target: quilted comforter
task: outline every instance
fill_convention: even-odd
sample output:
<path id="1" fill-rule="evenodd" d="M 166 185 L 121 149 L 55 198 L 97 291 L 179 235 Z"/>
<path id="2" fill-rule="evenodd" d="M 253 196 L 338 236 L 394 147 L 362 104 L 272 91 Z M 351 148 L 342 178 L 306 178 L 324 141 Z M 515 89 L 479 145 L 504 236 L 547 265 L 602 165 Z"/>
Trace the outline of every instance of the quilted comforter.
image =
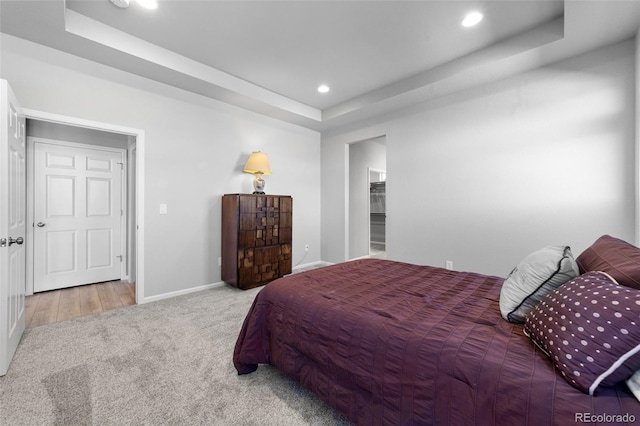
<path id="1" fill-rule="evenodd" d="M 640 404 L 623 384 L 603 390 L 595 397 L 584 394 L 571 386 L 555 371 L 552 362 L 523 334 L 522 325 L 508 323 L 500 317 L 499 300 L 502 278 L 384 260 L 367 259 L 339 264 L 285 277 L 268 284 L 258 294 L 245 320 L 236 344 L 233 360 L 239 374 L 251 373 L 261 364 L 270 364 L 312 391 L 322 400 L 357 424 L 366 425 L 561 425 L 587 423 L 622 424 L 640 422 Z"/>

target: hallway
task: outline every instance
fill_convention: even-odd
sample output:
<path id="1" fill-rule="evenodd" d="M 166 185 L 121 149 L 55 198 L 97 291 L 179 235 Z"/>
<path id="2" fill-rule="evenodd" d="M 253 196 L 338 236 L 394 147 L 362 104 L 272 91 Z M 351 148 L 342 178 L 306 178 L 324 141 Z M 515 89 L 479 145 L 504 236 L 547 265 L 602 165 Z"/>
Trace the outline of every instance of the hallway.
<path id="1" fill-rule="evenodd" d="M 25 304 L 26 309 L 25 322 L 25 327 L 30 328 L 46 324 L 58 322 L 135 304 L 135 283 L 130 283 L 123 281 L 112 281 L 43 292 L 26 297 Z"/>

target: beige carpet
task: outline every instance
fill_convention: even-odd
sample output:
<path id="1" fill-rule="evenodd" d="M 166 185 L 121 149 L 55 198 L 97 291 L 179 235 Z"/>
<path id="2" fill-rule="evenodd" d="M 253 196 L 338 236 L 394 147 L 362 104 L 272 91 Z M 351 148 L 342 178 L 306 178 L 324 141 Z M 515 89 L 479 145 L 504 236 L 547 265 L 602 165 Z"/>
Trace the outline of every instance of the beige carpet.
<path id="1" fill-rule="evenodd" d="M 244 291 L 226 286 L 143 305 L 127 307 L 92 316 L 34 328 L 26 331 L 7 375 L 0 378 L 0 423 L 4 425 L 125 425 L 306 425 L 348 425 L 347 421 L 311 394 L 270 367 L 261 365 L 253 374 L 238 376 L 232 364 L 233 347 L 244 317 L 259 289 Z"/>

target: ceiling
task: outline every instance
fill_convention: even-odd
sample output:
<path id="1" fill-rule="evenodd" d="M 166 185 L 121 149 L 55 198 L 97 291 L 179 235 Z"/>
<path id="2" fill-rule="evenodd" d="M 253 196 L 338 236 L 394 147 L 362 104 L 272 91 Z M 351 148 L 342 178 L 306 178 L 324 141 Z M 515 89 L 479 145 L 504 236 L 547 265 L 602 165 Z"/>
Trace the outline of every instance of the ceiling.
<path id="1" fill-rule="evenodd" d="M 316 130 L 328 130 L 375 117 L 468 87 L 536 67 L 634 36 L 640 25 L 640 1 L 586 0 L 399 1 L 327 0 L 271 1 L 160 0 L 157 10 L 146 10 L 133 1 L 128 9 L 117 8 L 108 0 L 68 0 L 20 1 L 0 0 L 0 31 L 225 102 Z M 486 18 L 474 28 L 462 28 L 461 19 L 471 10 L 481 11 Z M 317 87 L 324 83 L 332 89 L 326 94 L 317 93 Z"/>

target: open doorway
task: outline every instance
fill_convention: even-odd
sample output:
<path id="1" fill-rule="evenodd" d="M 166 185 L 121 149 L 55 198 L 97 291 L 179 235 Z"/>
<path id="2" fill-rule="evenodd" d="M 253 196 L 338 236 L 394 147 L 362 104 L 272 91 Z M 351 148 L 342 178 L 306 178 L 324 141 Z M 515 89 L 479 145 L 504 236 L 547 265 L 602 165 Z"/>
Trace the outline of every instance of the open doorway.
<path id="1" fill-rule="evenodd" d="M 349 259 L 368 257 L 372 256 L 371 247 L 371 236 L 372 232 L 371 221 L 371 184 L 373 171 L 373 181 L 380 181 L 380 173 L 384 173 L 385 183 L 386 181 L 386 138 L 384 136 L 349 144 Z M 377 206 L 373 208 L 377 219 L 381 219 Z M 376 226 L 374 239 L 380 239 L 377 233 L 382 229 Z M 379 257 L 385 255 L 383 251 L 373 253 Z M 385 222 L 386 220 L 386 203 L 385 205 Z M 382 247 L 376 244 L 376 249 Z M 384 240 L 386 243 L 386 234 Z"/>
<path id="2" fill-rule="evenodd" d="M 27 179 L 27 221 L 36 224 L 27 232 L 32 243 L 27 255 L 27 275 L 26 290 L 28 306 L 32 315 L 27 319 L 37 325 L 68 319 L 68 315 L 82 316 L 136 303 L 135 253 L 136 249 L 135 215 L 135 164 L 136 138 L 130 135 L 67 124 L 29 118 L 27 122 L 27 157 L 30 170 Z M 64 232 L 54 229 L 57 222 L 71 221 L 83 225 L 75 228 L 67 223 Z M 63 310 L 56 313 L 54 307 L 65 305 Z M 61 238 L 70 233 L 73 238 Z M 66 205 L 68 212 L 60 212 Z M 60 191 L 67 187 L 70 192 Z"/>
<path id="3" fill-rule="evenodd" d="M 29 198 L 28 207 L 34 218 L 32 249 L 34 267 L 33 292 L 40 292 L 92 283 L 119 280 L 127 277 L 126 226 L 126 166 L 126 149 L 105 147 L 87 143 L 94 140 L 88 137 L 82 142 L 69 142 L 69 138 L 55 139 L 27 136 L 27 146 L 30 170 L 28 177 Z"/>
<path id="4" fill-rule="evenodd" d="M 24 109 L 25 117 L 34 122 L 42 122 L 44 127 L 39 129 L 31 136 L 44 136 L 56 139 L 62 138 L 70 140 L 89 131 L 95 136 L 94 144 L 109 146 L 112 142 L 106 140 L 115 138 L 119 140 L 118 144 L 122 144 L 126 139 L 126 154 L 129 167 L 126 174 L 126 210 L 122 212 L 126 217 L 126 257 L 123 277 L 126 283 L 132 283 L 131 289 L 134 294 L 134 303 L 145 303 L 144 288 L 144 160 L 145 132 L 140 129 L 55 114 L 34 110 Z M 30 295 L 33 291 L 33 256 L 27 256 L 26 281 L 26 293 Z M 35 225 L 32 211 L 26 220 L 34 225 L 27 228 L 27 241 L 33 241 L 33 229 Z M 39 132 L 46 131 L 45 135 Z"/>

